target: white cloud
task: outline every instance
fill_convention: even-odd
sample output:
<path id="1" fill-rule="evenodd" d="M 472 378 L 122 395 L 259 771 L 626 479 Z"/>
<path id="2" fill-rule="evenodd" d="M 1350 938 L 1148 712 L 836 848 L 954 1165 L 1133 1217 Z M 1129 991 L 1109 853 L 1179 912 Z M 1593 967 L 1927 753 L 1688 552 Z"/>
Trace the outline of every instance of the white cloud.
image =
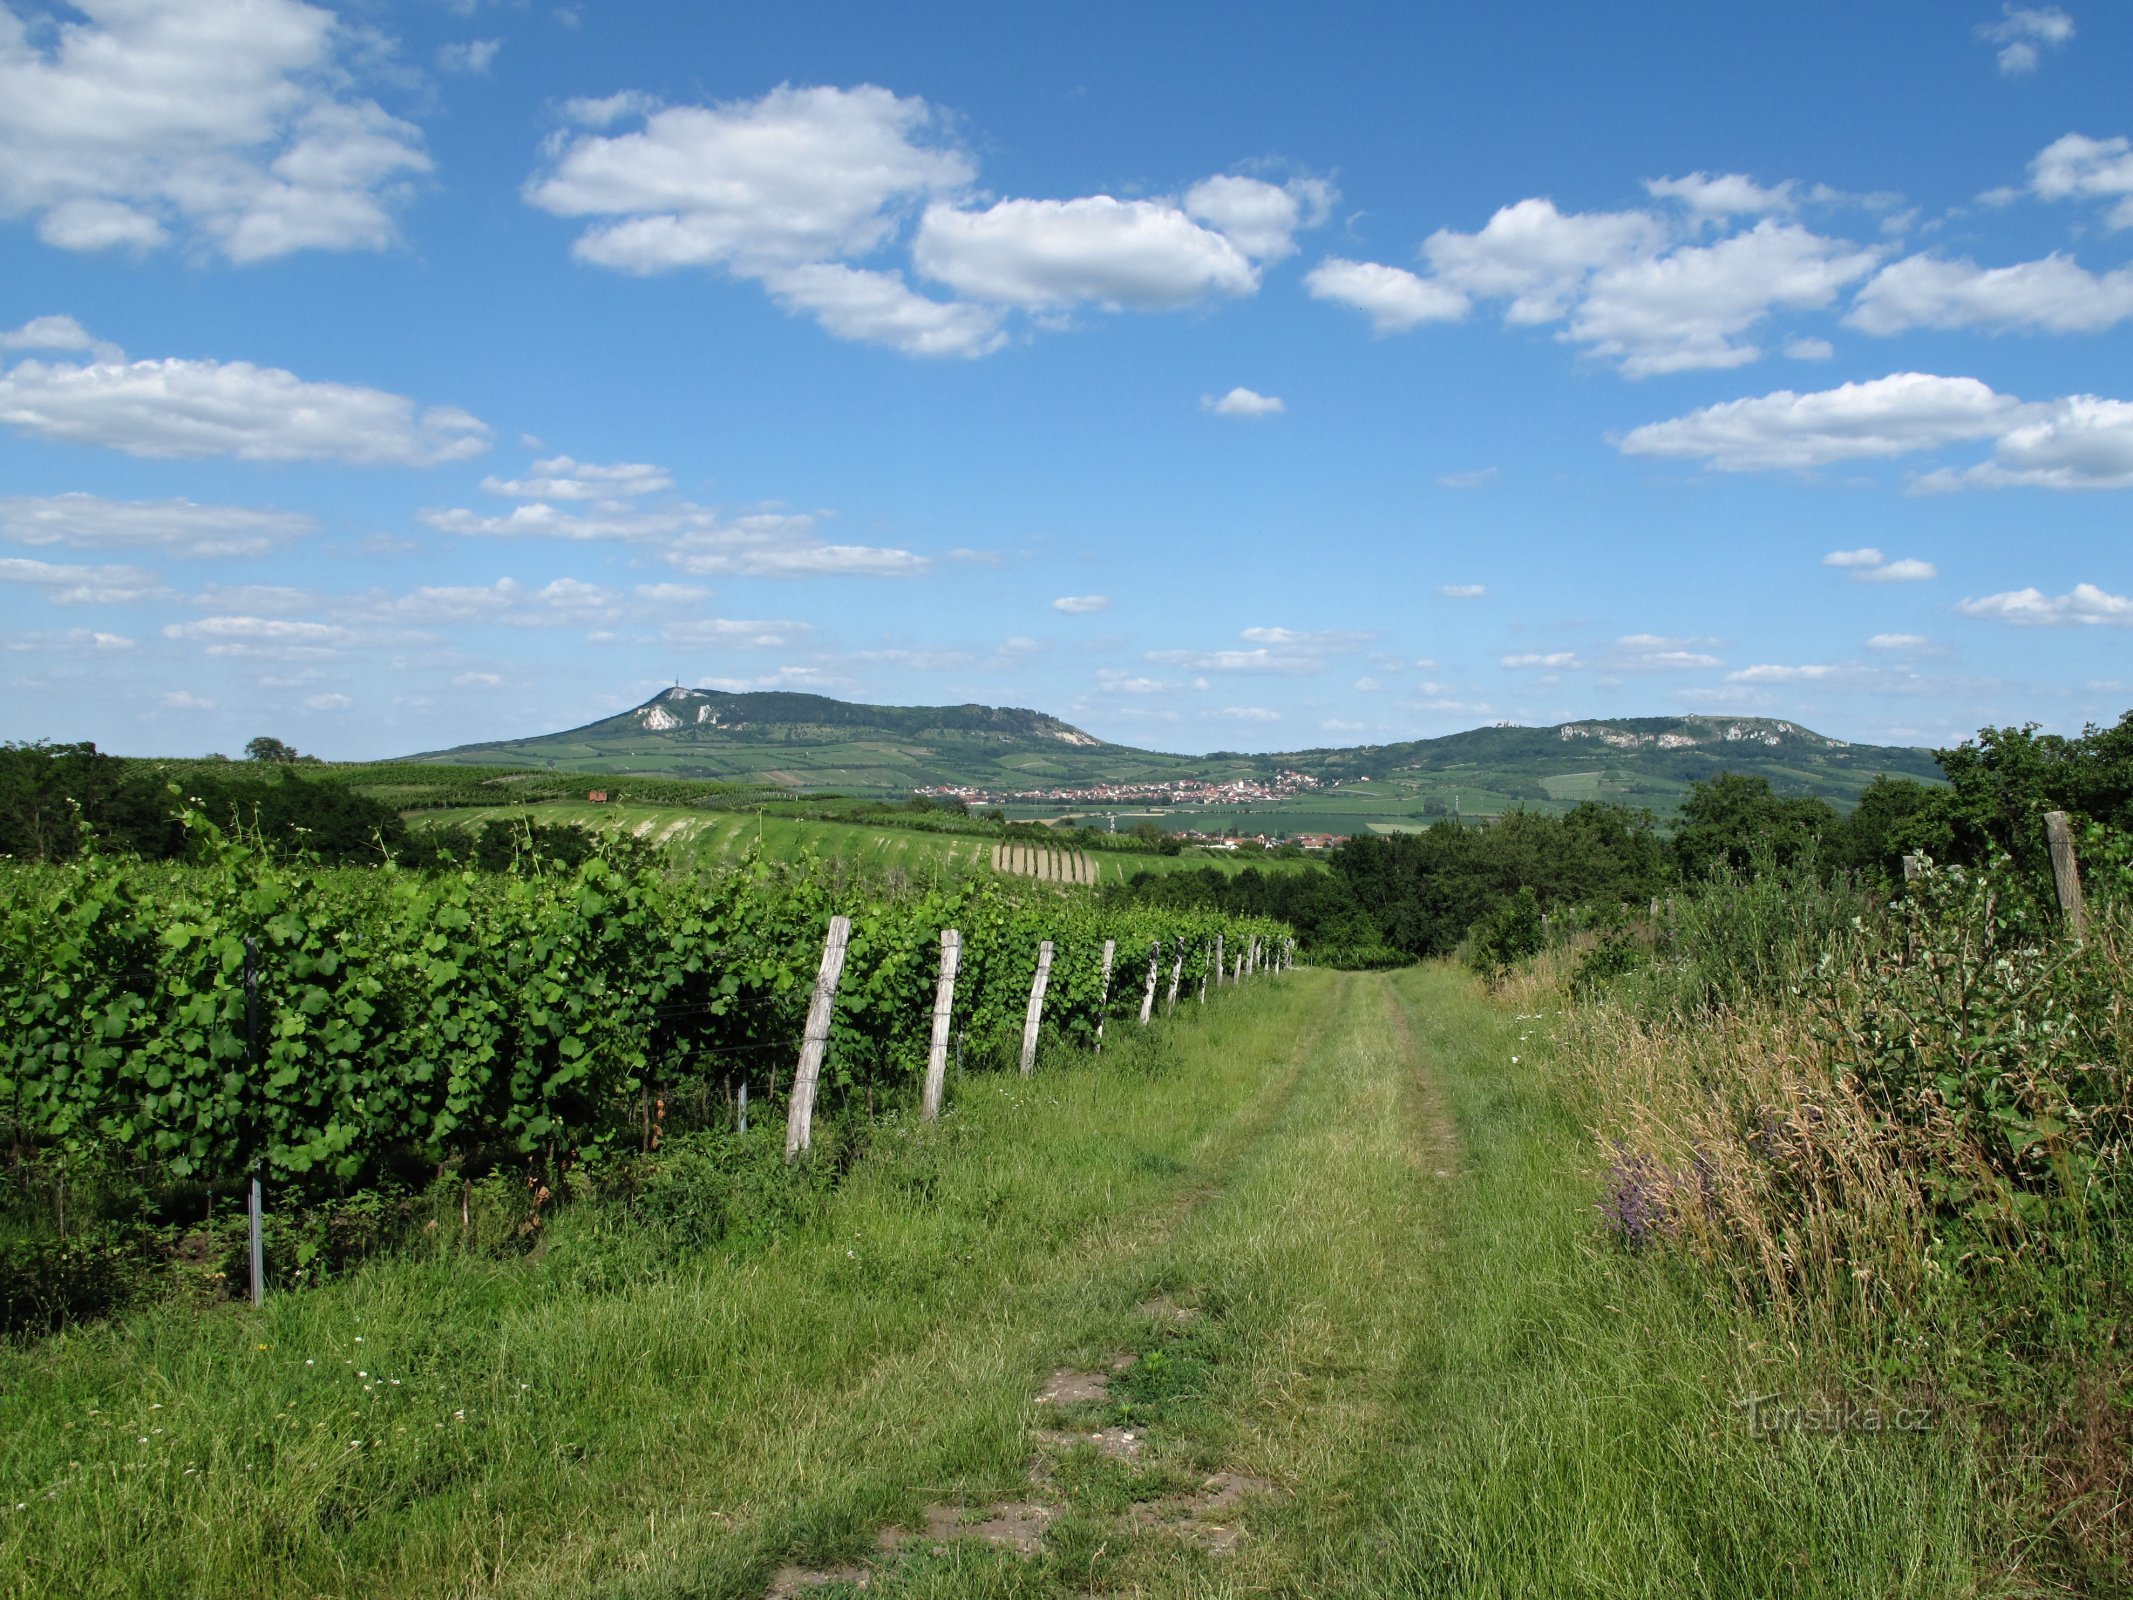
<path id="1" fill-rule="evenodd" d="M 225 456 L 258 461 L 333 460 L 353 463 L 427 466 L 479 454 L 488 447 L 489 428 L 461 409 L 437 406 L 419 410 L 409 398 L 370 388 L 303 380 L 284 370 L 238 361 L 169 359 L 75 365 L 26 359 L 0 375 L 0 423 L 45 439 L 109 447 L 146 458 Z"/>
<path id="2" fill-rule="evenodd" d="M 64 249 L 157 248 L 181 233 L 196 238 L 234 262 L 252 262 L 303 249 L 378 249 L 397 237 L 392 211 L 413 178 L 431 170 L 419 131 L 348 88 L 364 39 L 325 10 L 293 0 L 188 0 L 182 7 L 131 0 L 97 0 L 81 7 L 89 20 L 34 26 L 0 5 L 0 215 L 36 216 L 42 240 Z"/>
<path id="3" fill-rule="evenodd" d="M 1281 186 L 1242 176 L 1220 176 L 1206 179 L 1187 190 L 1182 200 L 1185 214 L 1225 235 L 1246 256 L 1264 263 L 1282 260 L 1295 252 L 1295 233 L 1324 223 L 1336 196 L 1330 184 L 1316 178 L 1301 178 Z"/>
<path id="4" fill-rule="evenodd" d="M 1873 547 L 1864 547 L 1856 549 L 1829 552 L 1822 559 L 1822 565 L 1850 569 L 1878 567 L 1883 564 L 1885 557 L 1880 549 Z"/>
<path id="5" fill-rule="evenodd" d="M 753 620 L 698 618 L 669 623 L 662 630 L 662 637 L 672 644 L 736 649 L 781 648 L 810 631 L 808 623 L 789 620 Z"/>
<path id="6" fill-rule="evenodd" d="M 1314 298 L 1346 305 L 1370 316 L 1374 331 L 1381 334 L 1405 332 L 1426 321 L 1457 321 L 1466 316 L 1472 304 L 1465 294 L 1401 268 L 1340 258 L 1328 258 L 1304 277 L 1305 290 Z"/>
<path id="7" fill-rule="evenodd" d="M 672 566 L 693 574 L 792 577 L 827 575 L 902 576 L 925 571 L 931 563 L 912 552 L 891 547 L 830 544 L 816 533 L 816 516 L 760 511 L 729 518 L 711 509 L 683 502 L 649 511 L 618 505 L 582 513 L 535 501 L 496 517 L 461 508 L 422 510 L 418 519 L 440 531 L 471 537 L 533 537 L 646 545 Z"/>
<path id="8" fill-rule="evenodd" d="M 2030 164 L 2030 188 L 2038 197 L 2053 200 L 2090 199 L 2111 203 L 2105 218 L 2113 229 L 2133 228 L 2133 142 L 2122 136 L 2100 140 L 2069 133 L 2045 148 Z"/>
<path id="9" fill-rule="evenodd" d="M 2052 597 L 2033 587 L 1960 601 L 1956 611 L 1967 617 L 1998 620 L 2020 625 L 2090 625 L 2133 626 L 2133 598 L 2112 594 L 2092 584 L 2080 583 L 2067 594 Z"/>
<path id="10" fill-rule="evenodd" d="M 582 462 L 562 455 L 533 462 L 529 478 L 509 481 L 493 475 L 483 478 L 481 488 L 490 493 L 514 498 L 575 501 L 631 498 L 672 488 L 672 480 L 664 468 L 642 463 L 623 463 L 605 466 Z"/>
<path id="11" fill-rule="evenodd" d="M 1646 180 L 1644 187 L 1654 199 L 1678 201 L 1701 218 L 1726 218 L 1742 215 L 1789 215 L 1797 209 L 1796 185 L 1788 180 L 1773 187 L 1761 186 L 1744 174 L 1709 175 L 1699 171 L 1677 179 Z"/>
<path id="12" fill-rule="evenodd" d="M 2092 275 L 2068 257 L 2055 255 L 2002 268 L 1982 269 L 1973 262 L 1914 255 L 1884 268 L 1862 289 L 1844 322 L 1873 335 L 1891 335 L 1917 327 L 1962 328 L 2063 333 L 2098 332 L 2133 318 L 2133 267 Z"/>
<path id="13" fill-rule="evenodd" d="M 548 169 L 526 185 L 527 201 L 560 217 L 603 219 L 580 236 L 573 249 L 580 259 L 630 272 L 653 273 L 684 266 L 724 265 L 747 274 L 863 254 L 886 242 L 897 225 L 897 208 L 929 195 L 963 190 L 976 176 L 969 157 L 940 140 L 941 119 L 924 100 L 863 84 L 853 89 L 779 87 L 757 100 L 655 109 L 642 98 L 573 103 L 580 119 L 603 123 L 641 117 L 642 128 L 618 135 L 583 133 L 557 140 Z"/>
<path id="14" fill-rule="evenodd" d="M 1929 645 L 1931 641 L 1926 636 L 1904 633 L 1880 633 L 1870 637 L 1866 642 L 1867 648 L 1878 651 L 1907 652 L 1919 650 Z"/>
<path id="15" fill-rule="evenodd" d="M 1849 670 L 1841 666 L 1822 664 L 1789 665 L 1771 664 L 1759 664 L 1726 674 L 1726 681 L 1736 683 L 1788 683 L 1821 681 L 1842 675 Z"/>
<path id="16" fill-rule="evenodd" d="M 1239 385 L 1218 398 L 1202 395 L 1200 403 L 1202 409 L 1216 415 L 1233 417 L 1256 418 L 1285 413 L 1285 403 L 1277 397 L 1262 395 Z"/>
<path id="17" fill-rule="evenodd" d="M 1096 675 L 1100 687 L 1107 691 L 1135 695 L 1146 695 L 1171 692 L 1175 687 L 1170 683 L 1116 669 L 1099 669 Z"/>
<path id="18" fill-rule="evenodd" d="M 131 566 L 86 566 L 48 563 L 24 558 L 0 558 L 0 583 L 18 583 L 50 590 L 48 598 L 57 604 L 126 603 L 140 600 L 161 591 L 160 581 L 155 573 Z"/>
<path id="19" fill-rule="evenodd" d="M 1146 659 L 1157 664 L 1172 665 L 1195 672 L 1231 672 L 1305 674 L 1321 671 L 1325 664 L 1317 655 L 1285 649 L 1261 647 L 1249 650 L 1222 650 L 1210 651 L 1164 650 L 1146 652 Z"/>
<path id="20" fill-rule="evenodd" d="M 1618 362 L 1625 375 L 1638 377 L 1685 370 L 1732 367 L 1758 359 L 1760 350 L 1740 337 L 1775 308 L 1811 309 L 1829 305 L 1841 288 L 1871 272 L 1880 254 L 1823 237 L 1797 225 L 1765 219 L 1749 230 L 1708 245 L 1683 246 L 1666 254 L 1616 263 L 1594 274 L 1565 335 Z"/>
<path id="21" fill-rule="evenodd" d="M 1062 596 L 1052 602 L 1052 609 L 1068 614 L 1077 615 L 1091 614 L 1107 610 L 1111 603 L 1109 597 L 1103 595 Z"/>
<path id="22" fill-rule="evenodd" d="M 356 704 L 350 696 L 336 692 L 328 692 L 306 697 L 304 704 L 311 710 L 323 712 L 336 712 L 350 709 Z"/>
<path id="23" fill-rule="evenodd" d="M 1490 486 L 1498 480 L 1501 474 L 1499 468 L 1492 466 L 1484 468 L 1439 475 L 1434 481 L 1440 487 L 1455 490 L 1473 490 Z"/>
<path id="24" fill-rule="evenodd" d="M 1712 642 L 1701 638 L 1671 638 L 1646 634 L 1619 637 L 1603 665 L 1613 671 L 1675 671 L 1719 667 L 1721 660 L 1703 648 Z"/>
<path id="25" fill-rule="evenodd" d="M 1260 263 L 1293 254 L 1296 231 L 1322 222 L 1334 195 L 1323 179 L 1298 178 L 1282 186 L 1236 175 L 1205 179 L 1183 198 L 974 199 L 975 163 L 949 136 L 945 118 L 923 100 L 865 84 L 853 89 L 780 87 L 757 100 L 672 108 L 630 92 L 565 104 L 565 115 L 579 127 L 550 138 L 543 168 L 524 187 L 527 202 L 558 215 L 592 220 L 572 247 L 580 260 L 638 274 L 711 266 L 760 281 L 785 309 L 811 316 L 835 337 L 879 344 L 913 356 L 980 357 L 1006 344 L 1005 318 L 1015 308 L 1052 317 L 1080 305 L 1159 311 L 1257 291 Z M 911 267 L 958 297 L 939 300 L 914 289 L 901 268 L 861 264 L 864 258 L 901 243 L 912 217 Z M 621 133 L 603 131 L 631 119 L 643 126 Z"/>
<path id="26" fill-rule="evenodd" d="M 921 273 L 974 300 L 1035 310 L 1055 310 L 1089 302 L 1109 309 L 1176 310 L 1220 295 L 1243 296 L 1256 292 L 1260 276 L 1248 256 L 1226 236 L 1197 224 L 1172 203 L 1097 195 L 1069 200 L 1008 199 L 976 212 L 938 203 L 926 209 L 913 244 L 913 262 Z"/>
<path id="27" fill-rule="evenodd" d="M 1500 666 L 1512 669 L 1541 668 L 1550 669 L 1582 668 L 1583 664 L 1573 651 L 1539 652 L 1505 655 L 1500 658 Z"/>
<path id="28" fill-rule="evenodd" d="M 770 272 L 764 281 L 776 299 L 789 310 L 810 314 L 833 336 L 859 342 L 879 344 L 911 356 L 976 358 L 993 353 L 1006 342 L 999 312 L 991 308 L 929 298 L 912 290 L 899 273 L 855 268 L 837 263 L 811 263 Z"/>
<path id="29" fill-rule="evenodd" d="M 1830 341 L 1821 337 L 1802 336 L 1788 339 L 1783 346 L 1783 353 L 1790 359 L 1805 361 L 1822 361 L 1832 359 L 1836 351 Z"/>
<path id="30" fill-rule="evenodd" d="M 1429 276 L 1374 263 L 1328 260 L 1305 280 L 1310 293 L 1364 310 L 1381 334 L 1463 316 L 1475 300 L 1504 300 L 1503 321 L 1512 327 L 1564 323 L 1559 337 L 1612 361 L 1629 377 L 1742 365 L 1763 354 L 1746 336 L 1774 311 L 1819 309 L 1872 270 L 1882 254 L 1781 219 L 1800 204 L 1794 183 L 1765 188 L 1742 174 L 1698 174 L 1646 183 L 1660 209 L 1586 213 L 1564 212 L 1547 198 L 1529 198 L 1498 209 L 1478 232 L 1439 229 L 1422 246 Z M 1826 204 L 1849 198 L 1818 190 L 1807 198 Z"/>
<path id="31" fill-rule="evenodd" d="M 1424 242 L 1423 253 L 1443 285 L 1473 298 L 1509 298 L 1506 321 L 1519 326 L 1561 319 L 1593 271 L 1659 253 L 1667 241 L 1667 230 L 1660 218 L 1646 212 L 1563 213 L 1548 199 L 1534 197 L 1500 208 L 1477 233 L 1441 229 Z"/>
<path id="32" fill-rule="evenodd" d="M 1915 558 L 1902 558 L 1883 565 L 1856 571 L 1851 574 L 1854 581 L 1871 582 L 1912 582 L 1929 580 L 1937 577 L 1937 570 L 1931 563 Z"/>
<path id="33" fill-rule="evenodd" d="M 32 318 L 18 329 L 0 334 L 0 350 L 27 349 L 70 351 L 88 350 L 100 361 L 123 361 L 123 351 L 116 345 L 95 338 L 71 315 L 46 315 Z"/>
<path id="34" fill-rule="evenodd" d="M 1242 630 L 1240 637 L 1248 642 L 1290 648 L 1303 648 L 1317 650 L 1353 650 L 1377 638 L 1374 632 L 1340 629 L 1310 631 L 1276 627 L 1256 626 Z"/>
<path id="35" fill-rule="evenodd" d="M 2133 404 L 2091 396 L 2073 396 L 2049 404 L 2027 407 L 1997 442 L 1994 459 L 1959 472 L 1945 470 L 1921 477 L 1914 486 L 1924 492 L 1967 487 L 2030 486 L 2061 490 L 2133 488 Z"/>
<path id="36" fill-rule="evenodd" d="M 1216 709 L 1211 715 L 1224 719 L 1265 723 L 1281 720 L 1278 712 L 1268 708 L 1253 706 L 1233 706 Z"/>
<path id="37" fill-rule="evenodd" d="M 1481 584 L 1448 584 L 1439 586 L 1438 592 L 1442 597 L 1458 599 L 1470 599 L 1484 597 L 1488 592 L 1486 586 Z"/>
<path id="38" fill-rule="evenodd" d="M 159 501 L 116 501 L 77 491 L 51 497 L 0 497 L 0 538 L 28 546 L 63 546 L 79 549 L 141 549 L 188 557 L 222 557 L 264 554 L 276 546 L 302 537 L 315 530 L 313 518 L 299 513 L 197 504 L 182 498 Z"/>
<path id="39" fill-rule="evenodd" d="M 2035 72 L 2040 62 L 2040 47 L 2060 48 L 2075 35 L 2072 18 L 2057 6 L 2025 7 L 2006 2 L 2000 22 L 1979 25 L 1975 31 L 1981 39 L 2001 45 L 1996 58 L 2000 72 L 2007 76 L 2023 76 Z"/>
<path id="40" fill-rule="evenodd" d="M 161 698 L 161 705 L 169 709 L 191 711 L 210 711 L 215 709 L 215 702 L 195 695 L 186 689 L 166 692 Z"/>
<path id="41" fill-rule="evenodd" d="M 136 640 L 126 636 L 83 628 L 56 634 L 17 633 L 0 642 L 0 648 L 13 652 L 43 656 L 117 653 L 135 648 Z"/>
<path id="42" fill-rule="evenodd" d="M 491 38 L 448 43 L 438 47 L 437 62 L 440 70 L 450 73 L 480 75 L 488 72 L 503 44 L 502 39 Z"/>
<path id="43" fill-rule="evenodd" d="M 287 660 L 318 658 L 337 655 L 358 642 L 360 636 L 346 627 L 309 621 L 241 615 L 211 616 L 194 622 L 170 624 L 161 629 L 163 636 L 174 641 L 203 644 L 206 655 L 218 657 L 258 657 Z"/>
<path id="44" fill-rule="evenodd" d="M 1805 395 L 1785 389 L 1768 395 L 1719 403 L 1671 420 L 1640 426 L 1618 441 L 1618 449 L 1629 455 L 1704 459 L 1711 467 L 1726 471 L 1814 468 L 1840 462 L 1893 456 L 1999 434 L 2009 427 L 2021 405 L 1976 379 L 1902 373 Z"/>

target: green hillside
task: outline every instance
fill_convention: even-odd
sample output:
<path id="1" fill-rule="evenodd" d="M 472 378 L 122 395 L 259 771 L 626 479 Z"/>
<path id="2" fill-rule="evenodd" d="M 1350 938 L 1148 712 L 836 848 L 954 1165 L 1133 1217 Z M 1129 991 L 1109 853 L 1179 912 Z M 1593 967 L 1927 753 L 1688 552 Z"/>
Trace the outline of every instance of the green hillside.
<path id="1" fill-rule="evenodd" d="M 736 781 L 776 788 L 905 794 L 924 787 L 964 785 L 1006 789 L 1159 779 L 1196 773 L 1205 763 L 1106 743 L 1054 717 L 1033 711 L 972 705 L 945 707 L 881 707 L 848 703 L 817 695 L 776 692 L 736 694 L 676 687 L 629 711 L 562 733 L 457 747 L 408 758 L 417 761 Z"/>
<path id="2" fill-rule="evenodd" d="M 961 787 L 1018 818 L 1110 812 L 1176 829 L 1248 833 L 1394 831 L 1451 815 L 1490 816 L 1515 806 L 1557 811 L 1584 800 L 1614 801 L 1669 813 L 1692 783 L 1727 771 L 1761 776 L 1783 794 L 1818 796 L 1848 807 L 1878 774 L 1937 781 L 1932 755 L 1923 749 L 1854 744 L 1776 719 L 1704 717 L 1599 719 L 1543 728 L 1501 726 L 1403 743 L 1253 755 L 1225 752 L 1194 758 L 1110 744 L 1043 712 L 977 706 L 883 708 L 791 693 L 733 694 L 675 687 L 624 713 L 567 732 L 458 747 L 408 758 L 437 768 L 490 767 L 556 774 L 577 773 L 720 782 L 752 794 L 832 791 L 857 796 L 905 796 L 919 789 Z M 1257 793 L 1090 796 L 1041 792 L 1235 783 L 1260 786 Z"/>

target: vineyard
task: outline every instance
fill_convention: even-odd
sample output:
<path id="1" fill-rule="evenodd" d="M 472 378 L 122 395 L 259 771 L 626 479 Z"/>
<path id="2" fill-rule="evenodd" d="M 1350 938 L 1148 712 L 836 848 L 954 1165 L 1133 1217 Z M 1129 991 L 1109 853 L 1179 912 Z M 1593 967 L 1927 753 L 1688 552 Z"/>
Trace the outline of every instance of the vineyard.
<path id="1" fill-rule="evenodd" d="M 789 1083 L 830 919 L 849 916 L 852 932 L 821 1071 L 825 1094 L 896 1100 L 926 1061 L 942 929 L 961 932 L 962 962 L 951 1025 L 961 1060 L 997 1064 L 1020 1036 L 1041 942 L 1053 945 L 1041 1028 L 1053 1041 L 1092 1045 L 1105 1018 L 1136 1005 L 1154 951 L 1171 980 L 1197 994 L 1224 936 L 1232 952 L 1287 936 L 1278 924 L 1190 911 L 1112 909 L 1040 884 L 970 874 L 892 892 L 834 868 L 753 861 L 735 872 L 673 875 L 593 857 L 572 870 L 420 873 L 287 865 L 196 820 L 207 858 L 197 866 L 148 866 L 95 856 L 61 869 L 17 870 L 0 938 L 0 1106 L 15 1146 L 145 1160 L 172 1177 L 212 1184 L 256 1173 L 281 1192 L 322 1193 L 424 1166 L 530 1157 L 546 1170 L 583 1152 L 651 1138 L 669 1112 L 712 1122 L 746 1084 L 760 1098 Z M 1105 941 L 1121 953 L 1106 990 Z"/>

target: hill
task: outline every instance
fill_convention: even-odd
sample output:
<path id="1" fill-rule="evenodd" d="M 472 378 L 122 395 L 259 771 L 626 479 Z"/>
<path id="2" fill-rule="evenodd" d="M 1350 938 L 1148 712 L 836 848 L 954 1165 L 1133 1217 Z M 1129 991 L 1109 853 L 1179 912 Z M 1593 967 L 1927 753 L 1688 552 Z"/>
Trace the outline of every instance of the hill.
<path id="1" fill-rule="evenodd" d="M 1515 805 L 1554 810 L 1590 798 L 1670 810 L 1691 783 L 1729 770 L 1764 777 L 1781 793 L 1815 795 L 1846 806 L 1880 773 L 1934 781 L 1939 773 L 1928 750 L 1849 743 L 1783 720 L 1700 716 L 1587 720 L 1543 728 L 1501 726 L 1384 745 L 1190 757 L 1114 745 L 1041 711 L 980 705 L 886 708 L 797 693 L 738 694 L 674 687 L 625 712 L 563 733 L 464 746 L 408 758 L 415 762 L 730 781 L 768 789 L 906 795 L 919 790 L 952 790 L 1020 816 L 1099 810 L 1162 815 L 1174 826 L 1341 832 L 1419 826 L 1442 815 L 1491 815 Z"/>
<path id="2" fill-rule="evenodd" d="M 1196 762 L 1107 743 L 1057 718 L 1031 710 L 982 706 L 884 707 L 791 692 L 728 693 L 677 686 L 626 712 L 562 733 L 463 746 L 415 756 L 409 760 L 740 781 L 783 789 L 905 794 L 928 787 L 968 786 L 994 790 L 1140 780 L 1192 769 Z"/>

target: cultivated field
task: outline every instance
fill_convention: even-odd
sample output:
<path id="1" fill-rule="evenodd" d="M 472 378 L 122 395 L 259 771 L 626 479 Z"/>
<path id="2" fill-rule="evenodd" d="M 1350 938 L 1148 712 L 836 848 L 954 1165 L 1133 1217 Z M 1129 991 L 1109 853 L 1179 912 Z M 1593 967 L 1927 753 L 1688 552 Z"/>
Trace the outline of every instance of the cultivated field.
<path id="1" fill-rule="evenodd" d="M 1549 1024 L 1438 968 L 1384 977 L 1306 971 L 1227 993 L 1099 1056 L 1050 1057 L 1034 1077 L 960 1080 L 940 1126 L 882 1125 L 843 1185 L 789 1210 L 768 1235 L 698 1247 L 590 1204 L 559 1213 L 532 1252 L 382 1259 L 316 1291 L 205 1313 L 178 1306 L 0 1353 L 0 1570 L 16 1596 L 228 1594 L 794 1596 L 827 1579 L 888 1596 L 1244 1595 L 1943 1595 L 2000 1592 L 1979 1558 L 1995 1541 L 1966 1436 L 1754 1435 L 1732 1402 L 1807 1379 L 1782 1347 L 1735 1340 L 1692 1283 L 1592 1249 L 1585 1138 L 1548 1086 Z"/>

